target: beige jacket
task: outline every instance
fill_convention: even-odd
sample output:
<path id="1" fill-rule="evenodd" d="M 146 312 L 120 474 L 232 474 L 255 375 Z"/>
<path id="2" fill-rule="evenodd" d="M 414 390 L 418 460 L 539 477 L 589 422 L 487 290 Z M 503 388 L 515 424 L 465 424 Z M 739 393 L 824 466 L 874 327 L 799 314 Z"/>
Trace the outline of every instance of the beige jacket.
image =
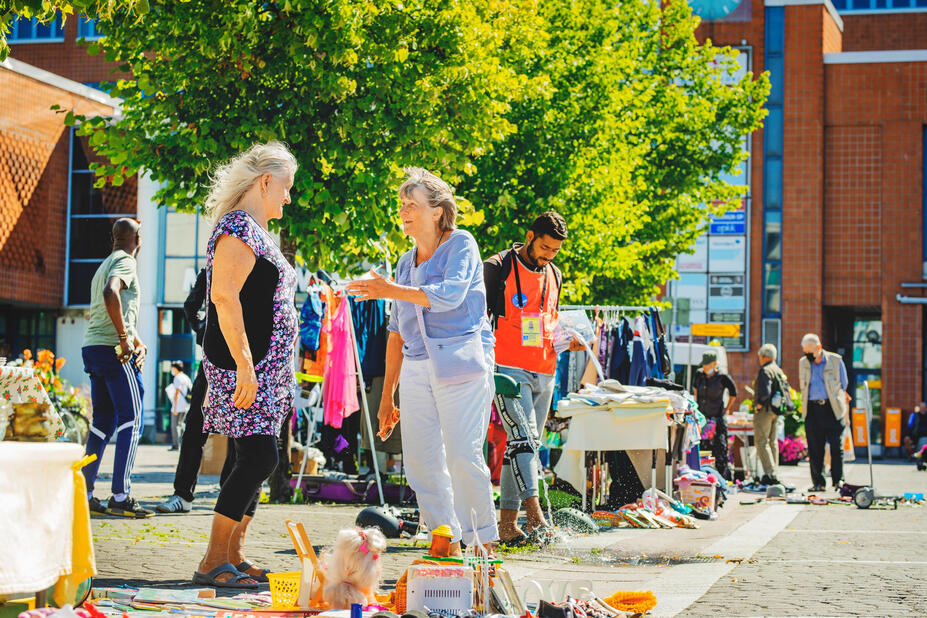
<path id="1" fill-rule="evenodd" d="M 833 411 L 836 418 L 841 421 L 848 415 L 848 407 L 840 377 L 839 363 L 843 360 L 838 354 L 827 351 L 823 351 L 826 364 L 823 376 L 828 397 Z M 802 407 L 802 418 L 806 416 L 808 408 L 808 395 L 811 376 L 811 364 L 806 357 L 802 356 L 799 362 L 799 373 Z"/>

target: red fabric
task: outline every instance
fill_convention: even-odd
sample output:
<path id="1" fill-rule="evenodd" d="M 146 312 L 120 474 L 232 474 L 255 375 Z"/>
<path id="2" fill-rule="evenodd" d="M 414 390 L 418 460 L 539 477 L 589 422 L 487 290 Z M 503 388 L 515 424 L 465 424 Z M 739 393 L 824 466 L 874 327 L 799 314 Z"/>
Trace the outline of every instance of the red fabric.
<path id="1" fill-rule="evenodd" d="M 489 451 L 489 466 L 491 474 L 491 482 L 495 485 L 499 485 L 501 481 L 501 474 L 505 450 L 507 442 L 507 435 L 503 427 L 500 423 L 490 422 L 488 431 Z"/>

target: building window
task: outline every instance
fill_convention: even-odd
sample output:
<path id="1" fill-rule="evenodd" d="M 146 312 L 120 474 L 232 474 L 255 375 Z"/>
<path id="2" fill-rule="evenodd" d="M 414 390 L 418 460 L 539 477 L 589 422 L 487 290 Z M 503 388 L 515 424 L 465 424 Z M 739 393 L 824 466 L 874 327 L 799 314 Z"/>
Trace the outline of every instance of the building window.
<path id="1" fill-rule="evenodd" d="M 197 273 L 205 264 L 205 253 L 213 227 L 197 213 L 179 212 L 172 208 L 168 208 L 163 211 L 163 232 L 164 262 L 160 302 L 165 305 L 179 306 L 183 303 L 196 280 Z"/>
<path id="2" fill-rule="evenodd" d="M 10 31 L 6 38 L 9 43 L 52 42 L 64 42 L 64 29 L 61 15 L 58 11 L 54 20 L 48 23 L 43 23 L 34 18 L 28 19 L 21 17 L 15 17 L 10 24 Z"/>
<path id="3" fill-rule="evenodd" d="M 105 36 L 103 32 L 98 27 L 95 19 L 88 17 L 84 15 L 80 15 L 77 20 L 78 25 L 78 29 L 77 33 L 78 39 L 93 40 L 99 39 Z"/>
<path id="4" fill-rule="evenodd" d="M 72 128 L 71 135 L 70 183 L 67 260 L 66 265 L 66 305 L 73 306 L 89 305 L 90 299 L 90 283 L 97 268 L 112 251 L 111 229 L 116 219 L 123 217 L 137 217 L 137 177 L 128 178 L 121 187 L 94 188 L 95 175 L 90 169 L 90 163 L 97 158 L 92 152 L 86 137 L 77 136 Z"/>
<path id="5" fill-rule="evenodd" d="M 927 0 L 833 0 L 833 4 L 836 10 L 840 13 L 876 13 L 883 12 L 887 13 L 896 12 L 906 12 L 923 11 L 927 10 Z"/>

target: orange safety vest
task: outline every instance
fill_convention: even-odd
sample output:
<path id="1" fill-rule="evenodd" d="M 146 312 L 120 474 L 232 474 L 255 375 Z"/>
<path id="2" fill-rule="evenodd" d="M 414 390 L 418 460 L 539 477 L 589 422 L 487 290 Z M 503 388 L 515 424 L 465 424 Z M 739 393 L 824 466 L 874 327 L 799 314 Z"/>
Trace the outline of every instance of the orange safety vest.
<path id="1" fill-rule="evenodd" d="M 495 361 L 497 365 L 514 367 L 541 374 L 555 374 L 557 357 L 553 347 L 553 331 L 557 321 L 557 303 L 560 291 L 552 267 L 549 263 L 541 273 L 529 270 L 513 255 L 512 268 L 505 282 L 504 300 L 505 304 L 505 315 L 498 317 L 496 327 Z M 542 346 L 523 346 L 522 333 L 523 317 L 531 314 L 540 315 Z"/>

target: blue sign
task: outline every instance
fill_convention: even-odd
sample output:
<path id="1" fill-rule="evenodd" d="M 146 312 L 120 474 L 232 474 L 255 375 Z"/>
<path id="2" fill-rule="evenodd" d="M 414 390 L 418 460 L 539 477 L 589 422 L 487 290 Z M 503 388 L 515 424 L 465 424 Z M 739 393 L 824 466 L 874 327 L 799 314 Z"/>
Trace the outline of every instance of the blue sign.
<path id="1" fill-rule="evenodd" d="M 735 211 L 728 212 L 720 216 L 713 216 L 711 219 L 713 223 L 730 222 L 745 222 L 746 218 L 746 213 L 742 210 L 737 210 Z"/>
<path id="2" fill-rule="evenodd" d="M 711 222 L 709 232 L 712 235 L 744 235 L 746 232 L 746 226 L 745 222 L 724 222 L 712 223 Z"/>

